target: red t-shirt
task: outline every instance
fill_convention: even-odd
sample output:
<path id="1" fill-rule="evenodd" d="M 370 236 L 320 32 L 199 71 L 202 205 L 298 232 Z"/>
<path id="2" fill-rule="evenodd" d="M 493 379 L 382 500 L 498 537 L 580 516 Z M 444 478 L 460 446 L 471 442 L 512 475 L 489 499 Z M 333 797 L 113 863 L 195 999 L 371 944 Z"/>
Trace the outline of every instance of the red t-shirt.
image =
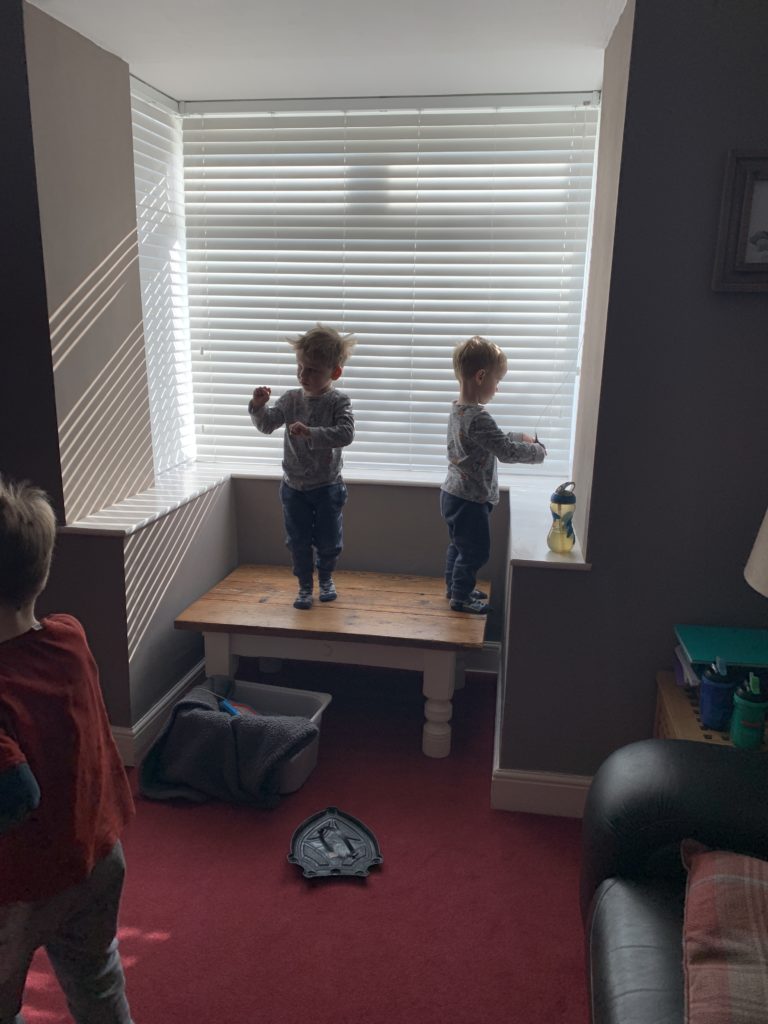
<path id="1" fill-rule="evenodd" d="M 0 903 L 42 900 L 87 878 L 96 863 L 113 847 L 134 810 L 129 784 L 111 733 L 99 683 L 98 670 L 80 623 L 70 615 L 58 614 L 43 618 L 41 628 L 0 643 L 0 773 L 27 761 L 39 784 L 42 796 L 38 808 L 21 824 L 0 837 Z"/>

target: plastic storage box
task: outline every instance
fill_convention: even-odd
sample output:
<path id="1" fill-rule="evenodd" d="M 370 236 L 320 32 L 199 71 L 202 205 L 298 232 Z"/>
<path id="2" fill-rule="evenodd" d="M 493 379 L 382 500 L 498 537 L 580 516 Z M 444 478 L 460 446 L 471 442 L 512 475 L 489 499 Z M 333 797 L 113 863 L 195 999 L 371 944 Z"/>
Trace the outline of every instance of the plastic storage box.
<path id="1" fill-rule="evenodd" d="M 320 728 L 323 712 L 332 699 L 332 694 L 294 689 L 235 679 L 233 688 L 228 696 L 231 700 L 247 705 L 261 714 L 298 716 L 308 718 Z M 279 793 L 290 793 L 299 789 L 310 775 L 317 762 L 320 736 L 319 731 L 317 736 L 304 748 L 281 764 L 277 776 Z"/>

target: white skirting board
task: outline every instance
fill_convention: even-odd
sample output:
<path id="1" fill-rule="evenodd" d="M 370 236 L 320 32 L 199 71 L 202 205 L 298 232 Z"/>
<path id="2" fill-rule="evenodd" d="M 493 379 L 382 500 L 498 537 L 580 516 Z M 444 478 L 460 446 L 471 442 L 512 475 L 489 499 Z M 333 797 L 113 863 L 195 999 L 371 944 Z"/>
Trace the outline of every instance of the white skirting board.
<path id="1" fill-rule="evenodd" d="M 495 768 L 492 775 L 491 796 L 491 806 L 496 809 L 577 818 L 582 817 L 588 789 L 592 781 L 591 777 L 561 773 L 515 770 Z"/>
<path id="2" fill-rule="evenodd" d="M 188 672 L 132 727 L 119 727 L 113 726 L 111 731 L 124 765 L 130 767 L 140 762 L 166 723 L 172 707 L 191 687 L 205 678 L 204 663 L 202 659 Z"/>

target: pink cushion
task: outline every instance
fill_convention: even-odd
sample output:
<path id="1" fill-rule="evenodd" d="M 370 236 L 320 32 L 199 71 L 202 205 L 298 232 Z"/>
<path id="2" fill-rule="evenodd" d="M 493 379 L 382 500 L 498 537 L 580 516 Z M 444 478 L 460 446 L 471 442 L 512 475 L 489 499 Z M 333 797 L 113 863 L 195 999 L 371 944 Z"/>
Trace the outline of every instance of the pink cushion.
<path id="1" fill-rule="evenodd" d="M 681 847 L 682 858 L 688 872 L 685 906 L 683 944 L 685 979 L 686 1024 L 765 1024 L 768 1019 L 768 861 L 725 851 L 711 850 L 692 840 L 684 840 Z"/>

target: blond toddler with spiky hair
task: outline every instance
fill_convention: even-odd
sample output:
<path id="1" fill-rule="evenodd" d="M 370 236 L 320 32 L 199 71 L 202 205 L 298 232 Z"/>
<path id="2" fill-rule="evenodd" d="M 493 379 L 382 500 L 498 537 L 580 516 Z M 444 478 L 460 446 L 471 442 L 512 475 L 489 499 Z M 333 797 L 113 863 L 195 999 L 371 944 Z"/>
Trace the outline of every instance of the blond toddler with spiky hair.
<path id="1" fill-rule="evenodd" d="M 295 350 L 300 387 L 288 390 L 270 407 L 271 388 L 259 385 L 254 389 L 248 408 L 254 426 L 267 435 L 284 425 L 283 478 L 280 489 L 287 543 L 291 553 L 294 573 L 298 580 L 298 593 L 293 606 L 305 610 L 311 608 L 315 563 L 318 571 L 319 598 L 321 602 L 336 600 L 337 594 L 332 574 L 343 546 L 342 510 L 347 498 L 347 489 L 341 476 L 342 450 L 354 439 L 354 420 L 349 397 L 334 387 L 356 343 L 354 335 L 341 333 L 331 327 L 318 325 L 289 342 Z"/>

